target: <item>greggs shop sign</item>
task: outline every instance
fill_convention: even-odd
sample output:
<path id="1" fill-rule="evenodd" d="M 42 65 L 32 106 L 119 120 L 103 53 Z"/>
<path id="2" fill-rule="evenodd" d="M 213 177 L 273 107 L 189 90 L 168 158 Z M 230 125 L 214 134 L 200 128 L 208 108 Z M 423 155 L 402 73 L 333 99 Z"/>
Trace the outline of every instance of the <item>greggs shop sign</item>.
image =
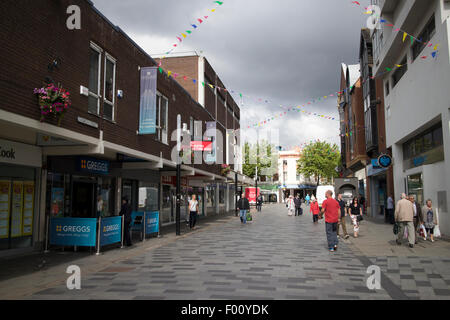
<path id="1" fill-rule="evenodd" d="M 97 219 L 93 218 L 52 218 L 50 221 L 50 244 L 54 245 L 73 246 L 87 246 L 94 247 L 96 244 Z"/>
<path id="2" fill-rule="evenodd" d="M 102 160 L 91 158 L 83 157 L 79 157 L 78 160 L 78 167 L 79 171 L 84 172 L 98 174 L 108 174 L 109 172 L 109 161 Z"/>

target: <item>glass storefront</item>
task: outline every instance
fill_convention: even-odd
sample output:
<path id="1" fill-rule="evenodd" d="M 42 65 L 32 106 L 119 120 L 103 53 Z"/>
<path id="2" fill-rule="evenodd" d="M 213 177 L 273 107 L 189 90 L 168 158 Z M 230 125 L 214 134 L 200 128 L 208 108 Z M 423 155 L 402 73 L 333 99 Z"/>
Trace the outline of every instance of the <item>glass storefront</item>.
<path id="1" fill-rule="evenodd" d="M 154 183 L 139 182 L 138 211 L 142 212 L 146 212 L 159 211 L 159 194 L 158 190 L 159 185 Z"/>
<path id="2" fill-rule="evenodd" d="M 422 173 L 418 174 L 407 176 L 407 185 L 408 195 L 415 195 L 416 202 L 420 204 L 422 206 L 424 205 L 423 186 L 423 178 Z"/>

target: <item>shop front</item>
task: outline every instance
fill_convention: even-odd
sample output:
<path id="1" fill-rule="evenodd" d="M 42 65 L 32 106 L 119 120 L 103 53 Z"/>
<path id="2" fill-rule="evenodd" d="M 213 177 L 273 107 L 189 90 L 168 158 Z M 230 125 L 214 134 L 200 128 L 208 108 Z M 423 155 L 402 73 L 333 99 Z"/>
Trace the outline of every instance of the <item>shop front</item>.
<path id="1" fill-rule="evenodd" d="M 115 208 L 116 193 L 115 191 L 119 180 L 110 173 L 110 162 L 105 160 L 80 156 L 78 157 L 48 157 L 47 166 L 48 167 L 47 178 L 46 210 L 49 214 L 51 218 L 69 217 L 76 218 L 87 218 L 108 217 L 117 215 Z"/>
<path id="2" fill-rule="evenodd" d="M 163 225 L 172 224 L 176 222 L 176 176 L 161 176 L 161 193 L 162 197 L 161 202 L 161 224 Z M 188 191 L 187 178 L 182 176 L 181 181 L 181 195 L 180 212 L 180 216 L 182 221 L 188 219 L 188 195 L 189 197 Z"/>
<path id="3" fill-rule="evenodd" d="M 369 207 L 367 209 L 367 214 L 373 217 L 381 219 L 387 219 L 386 211 L 387 201 L 387 168 L 382 168 L 376 165 L 374 166 L 377 162 L 373 161 L 367 168 L 367 182 L 369 186 L 368 191 L 370 195 Z"/>
<path id="4" fill-rule="evenodd" d="M 42 162 L 42 155 L 41 148 L 34 146 L 0 139 L 0 256 L 12 254 L 15 249 L 21 250 L 32 249 L 35 244 L 39 241 L 37 235 L 39 228 L 39 191 Z"/>

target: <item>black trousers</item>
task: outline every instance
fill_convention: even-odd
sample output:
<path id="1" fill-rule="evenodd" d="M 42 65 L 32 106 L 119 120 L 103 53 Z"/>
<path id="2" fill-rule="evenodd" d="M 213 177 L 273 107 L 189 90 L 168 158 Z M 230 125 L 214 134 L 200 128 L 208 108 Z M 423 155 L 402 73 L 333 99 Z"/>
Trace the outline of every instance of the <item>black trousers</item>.
<path id="1" fill-rule="evenodd" d="M 190 214 L 190 228 L 193 228 L 195 226 L 197 218 L 197 212 L 193 211 L 191 211 Z"/>
<path id="2" fill-rule="evenodd" d="M 295 207 L 295 213 L 296 217 L 298 215 L 302 215 L 303 213 L 303 211 L 301 207 Z"/>
<path id="3" fill-rule="evenodd" d="M 131 222 L 125 222 L 124 225 L 124 241 L 126 246 L 130 246 L 132 245 L 131 236 L 130 226 Z"/>

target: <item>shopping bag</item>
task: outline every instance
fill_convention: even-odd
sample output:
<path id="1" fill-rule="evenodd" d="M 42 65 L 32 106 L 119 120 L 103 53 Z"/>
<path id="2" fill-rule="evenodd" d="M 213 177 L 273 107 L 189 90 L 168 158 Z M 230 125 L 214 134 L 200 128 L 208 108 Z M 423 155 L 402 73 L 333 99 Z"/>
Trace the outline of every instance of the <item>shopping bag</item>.
<path id="1" fill-rule="evenodd" d="M 248 221 L 252 221 L 252 217 L 251 213 L 247 213 L 246 220 Z"/>
<path id="2" fill-rule="evenodd" d="M 419 232 L 421 237 L 426 238 L 427 236 L 427 234 L 425 226 L 423 224 L 420 226 L 420 230 Z"/>
<path id="3" fill-rule="evenodd" d="M 404 232 L 404 239 L 408 239 L 409 234 L 408 233 L 408 229 L 405 225 Z"/>
<path id="4" fill-rule="evenodd" d="M 437 238 L 441 237 L 441 235 L 440 230 L 438 225 L 437 224 L 434 228 L 434 237 Z"/>

